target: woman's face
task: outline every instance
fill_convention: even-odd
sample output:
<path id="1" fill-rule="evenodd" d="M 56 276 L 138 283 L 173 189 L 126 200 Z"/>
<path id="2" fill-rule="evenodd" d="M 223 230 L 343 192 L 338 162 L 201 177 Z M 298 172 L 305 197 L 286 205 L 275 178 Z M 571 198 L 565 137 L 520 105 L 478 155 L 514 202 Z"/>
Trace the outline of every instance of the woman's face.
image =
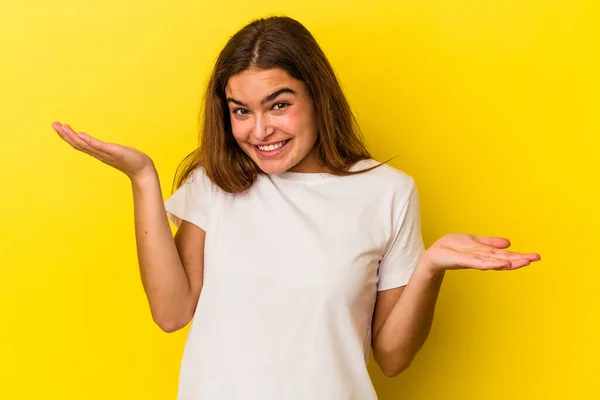
<path id="1" fill-rule="evenodd" d="M 306 86 L 303 82 L 293 78 L 284 70 L 279 68 L 246 70 L 230 78 L 225 89 L 230 115 L 233 136 L 241 148 L 258 166 L 266 174 L 279 174 L 286 171 L 297 172 L 318 172 L 318 164 L 315 144 L 317 137 L 314 104 Z"/>

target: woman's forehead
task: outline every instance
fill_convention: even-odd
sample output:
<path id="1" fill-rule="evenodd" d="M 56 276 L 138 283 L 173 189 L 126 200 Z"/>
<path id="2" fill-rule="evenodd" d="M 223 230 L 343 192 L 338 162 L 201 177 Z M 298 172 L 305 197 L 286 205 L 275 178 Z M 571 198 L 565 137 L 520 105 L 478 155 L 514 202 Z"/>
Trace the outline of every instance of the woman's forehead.
<path id="1" fill-rule="evenodd" d="M 231 77 L 228 81 L 225 90 L 227 96 L 236 97 L 245 97 L 247 100 L 252 99 L 261 99 L 273 91 L 281 88 L 288 87 L 297 93 L 301 90 L 302 82 L 297 80 L 292 77 L 284 70 L 280 68 L 273 68 L 269 69 L 251 69 L 245 70 Z"/>

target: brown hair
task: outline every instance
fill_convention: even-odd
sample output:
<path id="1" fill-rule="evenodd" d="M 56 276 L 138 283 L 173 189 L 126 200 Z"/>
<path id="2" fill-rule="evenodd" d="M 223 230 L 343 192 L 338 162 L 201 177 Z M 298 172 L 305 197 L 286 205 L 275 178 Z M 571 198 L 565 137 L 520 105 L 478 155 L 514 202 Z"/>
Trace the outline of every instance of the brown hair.
<path id="1" fill-rule="evenodd" d="M 319 162 L 332 173 L 338 175 L 347 175 L 365 171 L 350 172 L 349 168 L 358 161 L 371 158 L 358 125 L 332 68 L 324 53 L 310 32 L 299 22 L 288 17 L 269 17 L 252 21 L 231 37 L 219 55 L 208 83 L 204 101 L 204 115 L 200 137 L 200 146 L 186 157 L 179 166 L 174 183 L 174 189 L 179 188 L 195 168 L 202 165 L 208 178 L 226 192 L 234 193 L 243 191 L 251 187 L 260 170 L 253 160 L 242 150 L 233 137 L 229 112 L 224 90 L 230 77 L 250 68 L 267 69 L 277 67 L 283 69 L 294 78 L 305 83 L 313 99 L 317 130 L 317 151 Z"/>

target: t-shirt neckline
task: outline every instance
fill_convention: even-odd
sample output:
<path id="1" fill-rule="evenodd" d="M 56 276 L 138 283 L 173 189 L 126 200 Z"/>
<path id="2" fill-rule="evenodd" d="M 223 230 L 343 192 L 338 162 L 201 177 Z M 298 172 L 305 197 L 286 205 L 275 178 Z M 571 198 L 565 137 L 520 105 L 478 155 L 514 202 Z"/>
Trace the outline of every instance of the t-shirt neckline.
<path id="1" fill-rule="evenodd" d="M 300 172 L 296 172 L 286 171 L 279 174 L 268 174 L 269 177 L 274 179 L 291 181 L 302 182 L 313 182 L 325 180 L 334 177 L 332 174 L 323 172 L 308 173 Z"/>
<path id="2" fill-rule="evenodd" d="M 267 176 L 274 179 L 291 181 L 302 182 L 316 182 L 331 179 L 338 176 L 330 173 L 322 172 L 307 173 L 309 172 L 297 172 L 285 171 L 279 174 L 267 174 Z M 361 160 L 354 164 L 350 169 L 350 171 L 354 171 L 360 169 L 361 165 L 368 164 L 373 160 L 368 159 L 366 160 Z"/>

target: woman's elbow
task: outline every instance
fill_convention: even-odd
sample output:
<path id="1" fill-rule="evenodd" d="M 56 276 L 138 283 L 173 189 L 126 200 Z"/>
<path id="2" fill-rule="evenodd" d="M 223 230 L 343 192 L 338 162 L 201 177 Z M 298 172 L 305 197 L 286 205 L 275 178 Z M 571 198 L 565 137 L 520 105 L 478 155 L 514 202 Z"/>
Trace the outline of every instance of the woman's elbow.
<path id="1" fill-rule="evenodd" d="M 404 361 L 406 362 L 397 363 L 390 365 L 380 365 L 380 368 L 382 372 L 386 377 L 391 378 L 392 378 L 399 375 L 399 374 L 403 372 L 410 367 L 411 363 L 411 361 Z"/>
<path id="2" fill-rule="evenodd" d="M 192 318 L 193 317 L 183 316 L 163 315 L 161 316 L 157 315 L 153 315 L 153 320 L 159 328 L 163 331 L 167 333 L 172 333 L 177 331 L 183 328 L 188 325 Z"/>
<path id="3" fill-rule="evenodd" d="M 415 356 L 410 356 L 406 354 L 401 356 L 389 354 L 385 354 L 374 352 L 374 358 L 377 364 L 384 375 L 391 378 L 398 375 L 410 367 Z"/>
<path id="4" fill-rule="evenodd" d="M 158 326 L 159 326 L 161 330 L 167 333 L 172 333 L 177 331 L 181 329 L 187 325 L 187 324 L 167 323 L 164 322 L 160 323 L 155 321 Z"/>

